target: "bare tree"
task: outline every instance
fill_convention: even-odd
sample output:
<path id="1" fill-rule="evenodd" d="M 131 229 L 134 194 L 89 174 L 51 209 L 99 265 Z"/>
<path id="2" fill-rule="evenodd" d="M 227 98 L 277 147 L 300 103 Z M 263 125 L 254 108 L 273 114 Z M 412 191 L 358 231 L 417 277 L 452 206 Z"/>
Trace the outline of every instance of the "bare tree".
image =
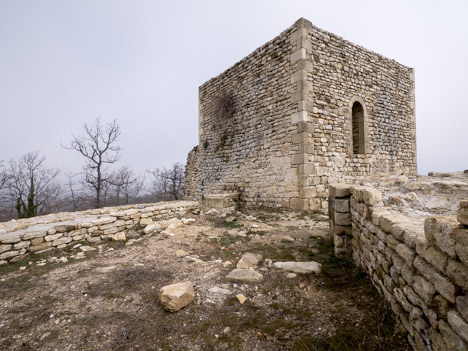
<path id="1" fill-rule="evenodd" d="M 4 171 L 3 160 L 0 160 L 0 192 L 3 189 L 6 183 L 7 179 L 7 174 L 5 170 Z"/>
<path id="2" fill-rule="evenodd" d="M 26 218 L 33 217 L 42 212 L 43 213 L 51 211 L 55 209 L 60 193 L 61 186 L 56 180 L 59 170 L 51 169 L 46 168 L 44 164 L 45 157 L 40 155 L 39 151 L 30 152 L 21 157 L 19 161 L 11 160 L 7 171 L 6 186 L 10 197 L 14 203 L 18 218 Z"/>
<path id="3" fill-rule="evenodd" d="M 157 201 L 177 200 L 183 198 L 184 186 L 184 167 L 180 162 L 175 163 L 168 169 L 164 167 L 160 169 L 158 168 L 148 172 L 153 176 L 151 182 L 151 187 L 150 191 Z"/>
<path id="4" fill-rule="evenodd" d="M 93 191 L 95 195 L 95 207 L 100 208 L 102 204 L 102 196 L 105 185 L 109 180 L 110 172 L 106 169 L 106 165 L 116 163 L 120 156 L 121 147 L 115 145 L 121 133 L 119 126 L 115 119 L 111 122 L 103 126 L 98 117 L 92 126 L 83 125 L 84 132 L 84 136 L 78 136 L 72 135 L 72 139 L 68 146 L 64 146 L 66 149 L 75 150 L 81 154 L 85 159 L 85 164 L 83 167 L 83 173 L 85 182 Z"/>
<path id="5" fill-rule="evenodd" d="M 119 205 L 122 197 L 123 204 L 128 204 L 138 196 L 142 189 L 144 184 L 144 177 L 139 175 L 135 175 L 127 166 L 123 166 L 113 173 L 110 183 L 114 186 L 114 190 L 115 204 Z"/>

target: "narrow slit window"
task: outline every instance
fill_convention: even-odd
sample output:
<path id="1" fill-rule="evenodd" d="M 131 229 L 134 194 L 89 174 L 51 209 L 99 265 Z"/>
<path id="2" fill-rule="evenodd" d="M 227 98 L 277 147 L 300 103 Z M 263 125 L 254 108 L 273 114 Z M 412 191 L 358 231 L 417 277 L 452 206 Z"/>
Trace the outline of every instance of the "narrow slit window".
<path id="1" fill-rule="evenodd" d="M 352 144 L 353 154 L 365 154 L 364 135 L 364 113 L 362 105 L 356 101 L 352 107 Z"/>

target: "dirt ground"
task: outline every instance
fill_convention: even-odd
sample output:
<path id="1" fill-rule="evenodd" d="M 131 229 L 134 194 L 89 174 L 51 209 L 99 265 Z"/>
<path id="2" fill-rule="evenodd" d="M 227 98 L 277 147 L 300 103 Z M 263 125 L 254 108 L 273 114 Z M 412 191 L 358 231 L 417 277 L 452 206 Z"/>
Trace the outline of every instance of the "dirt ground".
<path id="1" fill-rule="evenodd" d="M 314 213 L 276 212 L 258 210 L 254 212 L 228 214 L 227 218 L 218 215 L 188 214 L 184 218 L 195 218 L 194 222 L 183 224 L 178 220 L 161 223 L 169 229 L 149 237 L 137 230 L 128 234 L 126 242 L 105 242 L 95 246 L 96 250 L 85 252 L 85 259 L 75 255 L 83 249 L 77 247 L 30 256 L 29 261 L 0 266 L 0 350 L 7 350 L 305 350 L 410 350 L 404 335 L 397 331 L 391 313 L 366 276 L 350 262 L 333 256 L 333 244 L 327 237 L 328 224 L 325 216 Z M 195 285 L 195 300 L 179 312 L 171 313 L 164 310 L 159 302 L 158 293 L 161 286 L 189 280 Z M 264 263 L 258 268 L 265 281 L 257 284 L 229 283 L 225 277 L 235 266 L 242 254 L 248 252 L 263 254 Z M 322 263 L 322 275 L 292 275 L 282 270 L 268 267 L 264 259 L 275 261 L 317 261 Z M 230 293 L 209 293 L 212 287 L 227 289 Z M 242 306 L 235 296 L 241 292 L 248 298 Z M 177 257 L 177 250 L 184 250 L 189 256 Z M 68 262 L 55 263 L 63 256 Z"/>

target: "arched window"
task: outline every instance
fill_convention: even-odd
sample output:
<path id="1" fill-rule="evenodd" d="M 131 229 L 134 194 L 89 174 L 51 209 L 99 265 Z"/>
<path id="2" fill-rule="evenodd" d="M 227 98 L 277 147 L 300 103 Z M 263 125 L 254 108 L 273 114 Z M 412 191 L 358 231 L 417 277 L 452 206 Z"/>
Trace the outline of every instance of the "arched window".
<path id="1" fill-rule="evenodd" d="M 355 101 L 352 107 L 352 148 L 353 154 L 365 154 L 365 145 L 364 122 L 364 111 L 363 107 L 359 101 Z"/>

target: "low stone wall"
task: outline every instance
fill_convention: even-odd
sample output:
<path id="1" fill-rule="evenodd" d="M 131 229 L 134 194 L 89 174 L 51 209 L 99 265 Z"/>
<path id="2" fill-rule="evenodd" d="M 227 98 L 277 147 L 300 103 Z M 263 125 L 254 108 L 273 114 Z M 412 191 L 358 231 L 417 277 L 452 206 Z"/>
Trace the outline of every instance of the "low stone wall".
<path id="1" fill-rule="evenodd" d="M 331 230 L 334 237 L 336 256 L 350 255 L 356 264 L 363 268 L 370 276 L 375 286 L 389 303 L 398 320 L 408 332 L 408 339 L 415 350 L 424 351 L 468 350 L 468 201 L 461 201 L 458 222 L 456 216 L 436 217 L 425 217 L 419 213 L 413 215 L 382 206 L 382 193 L 370 187 L 339 185 L 330 185 L 329 207 Z"/>
<path id="2" fill-rule="evenodd" d="M 29 252 L 41 252 L 56 248 L 60 249 L 75 244 L 80 241 L 96 242 L 109 238 L 118 239 L 123 238 L 126 231 L 138 225 L 144 226 L 155 220 L 161 220 L 168 219 L 198 208 L 199 203 L 192 201 L 175 201 L 161 203 L 130 205 L 68 213 L 60 213 L 19 220 L 14 220 L 0 224 L 0 264 L 4 264 L 9 261 L 14 262 L 26 257 Z"/>

